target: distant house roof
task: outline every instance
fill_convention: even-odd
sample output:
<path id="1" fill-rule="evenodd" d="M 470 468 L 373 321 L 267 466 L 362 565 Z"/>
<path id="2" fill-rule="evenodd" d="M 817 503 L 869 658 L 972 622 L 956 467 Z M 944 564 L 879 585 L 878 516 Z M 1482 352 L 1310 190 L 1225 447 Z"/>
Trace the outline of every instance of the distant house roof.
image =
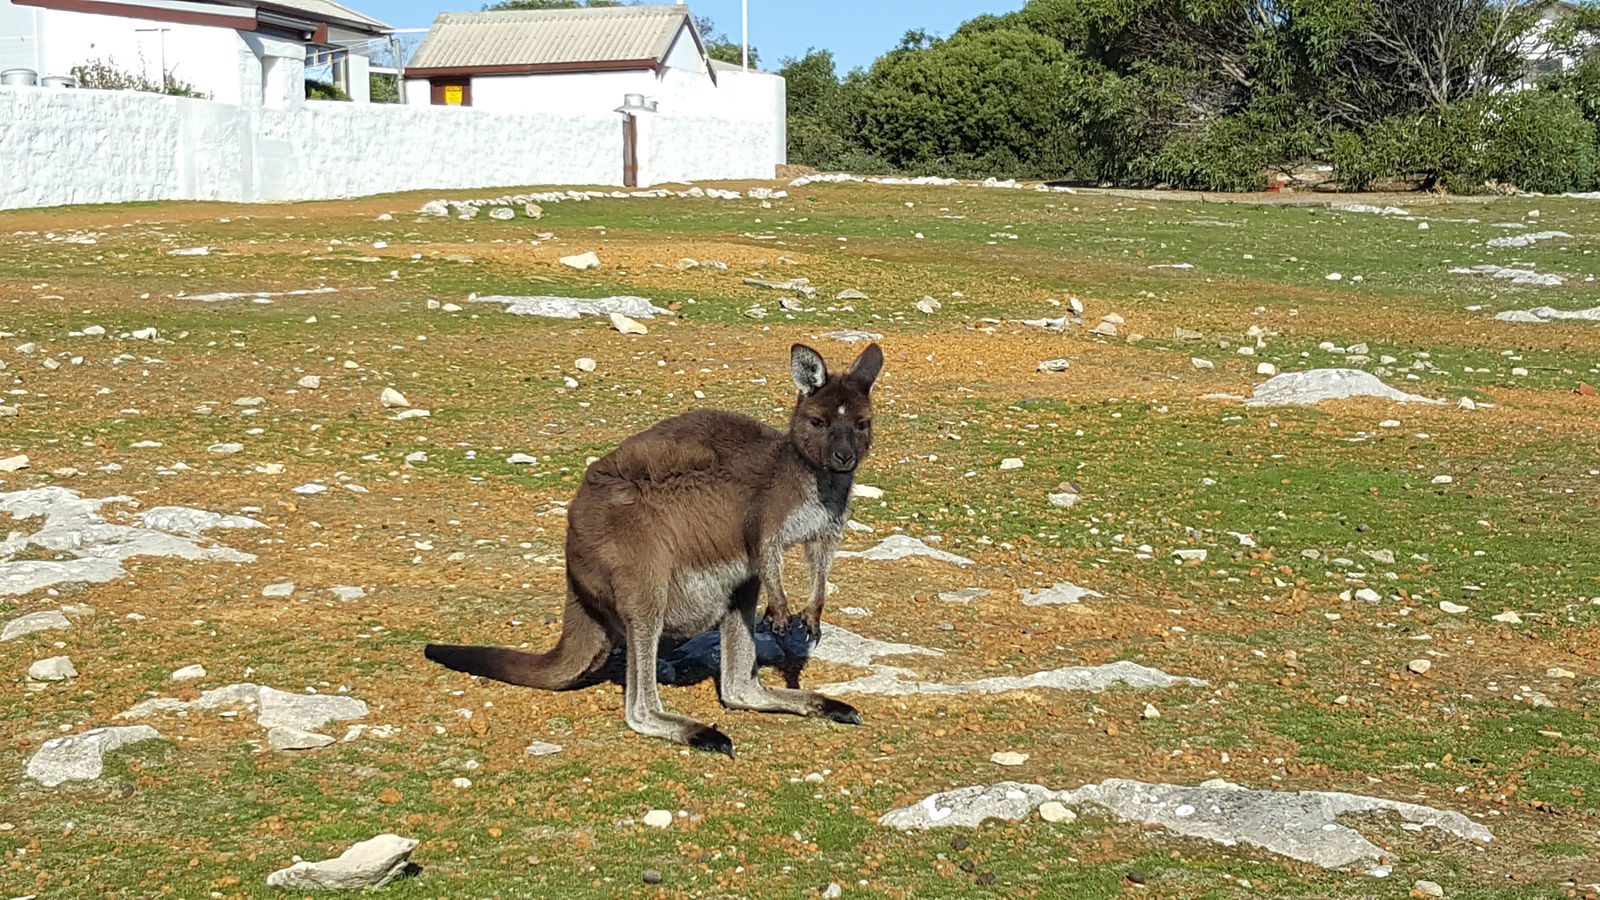
<path id="1" fill-rule="evenodd" d="M 439 14 L 407 66 L 407 75 L 421 76 L 511 74 L 622 69 L 660 69 L 685 26 L 703 58 L 704 52 L 686 5 L 673 5 L 450 13 Z"/>
<path id="2" fill-rule="evenodd" d="M 239 30 L 286 34 L 318 42 L 326 41 L 329 27 L 375 36 L 388 32 L 386 23 L 330 0 L 206 0 L 12 0 L 18 5 L 130 18 L 224 27 Z"/>

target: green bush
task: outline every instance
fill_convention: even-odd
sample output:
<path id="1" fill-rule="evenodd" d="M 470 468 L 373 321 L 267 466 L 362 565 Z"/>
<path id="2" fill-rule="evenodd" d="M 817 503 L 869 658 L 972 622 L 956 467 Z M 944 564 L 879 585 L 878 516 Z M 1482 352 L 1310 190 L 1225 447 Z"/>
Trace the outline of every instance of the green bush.
<path id="1" fill-rule="evenodd" d="M 1425 187 L 1466 194 L 1482 193 L 1493 183 L 1512 185 L 1523 190 L 1552 193 L 1593 188 L 1597 175 L 1596 129 L 1572 98 L 1555 93 L 1523 92 L 1454 104 L 1437 115 L 1385 119 L 1358 135 L 1347 131 L 1336 135 L 1332 143 L 1335 178 L 1351 190 L 1366 190 L 1376 180 L 1390 178 L 1421 180 Z"/>
<path id="2" fill-rule="evenodd" d="M 305 84 L 305 99 L 320 100 L 330 100 L 347 101 L 351 99 L 347 93 L 340 87 L 330 82 L 310 79 L 306 79 Z"/>
<path id="3" fill-rule="evenodd" d="M 87 63 L 70 68 L 70 73 L 81 89 L 131 90 L 205 99 L 207 95 L 199 91 L 191 84 L 178 80 L 169 69 L 159 84 L 143 75 L 115 67 L 110 60 L 93 60 Z"/>

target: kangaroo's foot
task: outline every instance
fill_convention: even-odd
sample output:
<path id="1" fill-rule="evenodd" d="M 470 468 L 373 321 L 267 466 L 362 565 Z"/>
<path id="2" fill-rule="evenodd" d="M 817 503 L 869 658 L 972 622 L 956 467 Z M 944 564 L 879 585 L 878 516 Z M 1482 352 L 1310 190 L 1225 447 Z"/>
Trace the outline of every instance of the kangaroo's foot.
<path id="1" fill-rule="evenodd" d="M 862 721 L 860 714 L 854 707 L 816 692 L 802 689 L 769 688 L 752 681 L 736 687 L 726 686 L 722 698 L 723 703 L 730 708 L 763 712 L 784 713 L 812 717 L 826 718 L 842 724 L 860 725 Z"/>

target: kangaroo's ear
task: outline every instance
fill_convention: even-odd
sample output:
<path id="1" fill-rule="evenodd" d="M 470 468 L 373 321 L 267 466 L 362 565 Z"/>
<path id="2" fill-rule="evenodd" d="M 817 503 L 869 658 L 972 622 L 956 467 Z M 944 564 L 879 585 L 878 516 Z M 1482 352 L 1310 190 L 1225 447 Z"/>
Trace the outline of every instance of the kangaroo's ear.
<path id="1" fill-rule="evenodd" d="M 881 370 L 884 360 L 883 354 L 879 345 L 873 342 L 856 359 L 848 372 L 847 377 L 860 383 L 865 389 L 870 390 Z"/>
<path id="2" fill-rule="evenodd" d="M 818 352 L 802 344 L 794 344 L 791 350 L 791 372 L 794 382 L 802 395 L 808 396 L 823 386 L 828 376 L 825 362 Z"/>

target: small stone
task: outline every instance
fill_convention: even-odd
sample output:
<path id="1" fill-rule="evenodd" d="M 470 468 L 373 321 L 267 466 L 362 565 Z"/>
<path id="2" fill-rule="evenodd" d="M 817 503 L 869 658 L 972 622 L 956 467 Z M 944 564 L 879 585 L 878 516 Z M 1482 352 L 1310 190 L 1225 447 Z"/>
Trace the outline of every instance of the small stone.
<path id="1" fill-rule="evenodd" d="M 471 787 L 472 783 L 470 779 L 463 777 L 457 777 L 452 779 L 452 785 L 459 789 L 466 789 Z"/>
<path id="2" fill-rule="evenodd" d="M 208 674 L 206 669 L 200 664 L 192 664 L 173 671 L 170 675 L 170 680 L 177 681 L 191 680 L 205 677 Z"/>
<path id="3" fill-rule="evenodd" d="M 506 460 L 507 463 L 513 465 L 530 465 L 538 463 L 538 457 L 521 452 L 510 455 Z"/>
<path id="4" fill-rule="evenodd" d="M 105 336 L 106 330 L 103 326 L 97 325 L 89 325 L 82 329 L 82 334 L 86 336 Z"/>
<path id="5" fill-rule="evenodd" d="M 0 417 L 14 417 L 19 415 L 19 411 L 17 407 L 11 406 L 0 405 Z"/>
<path id="6" fill-rule="evenodd" d="M 1210 360 L 1201 358 L 1191 358 L 1191 365 L 1198 370 L 1210 370 L 1215 368 L 1214 362 Z"/>
<path id="7" fill-rule="evenodd" d="M 819 895 L 825 900 L 838 900 L 842 895 L 843 887 L 834 881 L 823 888 Z"/>
<path id="8" fill-rule="evenodd" d="M 1457 405 L 1459 409 L 1466 411 L 1473 411 L 1477 409 L 1478 405 L 1475 401 L 1468 397 L 1461 397 Z"/>
<path id="9" fill-rule="evenodd" d="M 233 405 L 247 408 L 261 406 L 264 402 L 264 398 L 257 396 L 253 397 L 241 397 L 233 401 Z"/>
<path id="10" fill-rule="evenodd" d="M 613 312 L 609 317 L 614 328 L 619 332 L 625 334 L 643 335 L 648 333 L 648 328 L 637 321 L 621 313 Z"/>
<path id="11" fill-rule="evenodd" d="M 28 456 L 24 454 L 4 458 L 0 458 L 0 472 L 16 472 L 30 467 L 30 460 Z"/>
<path id="12" fill-rule="evenodd" d="M 642 820 L 645 825 L 652 828 L 665 829 L 671 825 L 674 817 L 670 811 L 659 809 L 653 809 L 646 813 Z"/>
<path id="13" fill-rule="evenodd" d="M 1444 898 L 1446 895 L 1442 887 L 1438 884 L 1434 882 L 1426 880 L 1417 880 L 1412 887 L 1412 894 L 1416 896 L 1430 898 Z"/>
<path id="14" fill-rule="evenodd" d="M 1324 279 L 1331 281 L 1339 281 L 1343 279 L 1343 274 L 1336 272 L 1326 274 Z"/>
<path id="15" fill-rule="evenodd" d="M 1447 614 L 1458 615 L 1470 612 L 1470 607 L 1459 604 L 1446 600 L 1439 603 L 1439 609 Z"/>
<path id="16" fill-rule="evenodd" d="M 1131 883 L 1137 885 L 1145 885 L 1147 882 L 1145 875 L 1138 870 L 1130 870 L 1125 877 Z"/>
<path id="17" fill-rule="evenodd" d="M 580 254 L 563 257 L 559 260 L 561 264 L 574 269 L 583 270 L 598 268 L 601 264 L 597 254 L 591 251 Z"/>
<path id="18" fill-rule="evenodd" d="M 641 876 L 643 883 L 652 885 L 661 883 L 663 879 L 662 873 L 654 869 L 647 869 L 643 871 Z"/>
<path id="19" fill-rule="evenodd" d="M 1173 551 L 1172 555 L 1181 562 L 1194 561 L 1205 561 L 1208 556 L 1208 551 L 1204 549 L 1185 549 Z"/>
<path id="20" fill-rule="evenodd" d="M 868 300 L 869 296 L 860 290 L 854 289 L 845 289 L 836 294 L 835 300 L 840 301 L 861 301 Z"/>
<path id="21" fill-rule="evenodd" d="M 1430 660 L 1423 658 L 1411 660 L 1407 665 L 1407 669 L 1415 674 L 1425 674 L 1431 670 L 1433 664 Z"/>
<path id="22" fill-rule="evenodd" d="M 526 217 L 532 219 L 540 219 L 544 214 L 544 210 L 540 205 L 533 203 L 525 203 L 523 206 L 523 212 Z"/>
<path id="23" fill-rule="evenodd" d="M 1076 820 L 1077 814 L 1058 801 L 1048 801 L 1040 805 L 1038 811 L 1042 820 L 1051 823 L 1070 823 Z"/>
<path id="24" fill-rule="evenodd" d="M 353 845 L 337 858 L 320 862 L 301 861 L 270 874 L 267 879 L 268 886 L 308 890 L 331 890 L 354 891 L 382 887 L 404 873 L 408 866 L 410 855 L 417 845 L 418 841 L 391 834 L 383 834 Z"/>
<path id="25" fill-rule="evenodd" d="M 574 367 L 580 371 L 593 373 L 597 368 L 597 364 L 596 360 L 586 357 L 582 357 L 575 360 Z"/>
<path id="26" fill-rule="evenodd" d="M 1142 712 L 1142 718 L 1147 719 L 1159 719 L 1161 715 L 1157 707 L 1152 704 L 1147 703 Z"/>
<path id="27" fill-rule="evenodd" d="M 489 212 L 489 217 L 494 220 L 504 221 L 515 218 L 515 211 L 508 207 L 494 207 Z"/>
<path id="28" fill-rule="evenodd" d="M 280 726 L 269 729 L 266 740 L 273 749 L 286 751 L 315 749 L 330 745 L 336 741 L 333 737 L 286 726 Z"/>
<path id="29" fill-rule="evenodd" d="M 1441 485 L 1453 483 L 1453 477 L 1449 475 L 1439 475 L 1432 478 L 1432 483 Z"/>
<path id="30" fill-rule="evenodd" d="M 1508 610 L 1491 617 L 1495 621 L 1508 624 L 1521 624 L 1523 620 L 1519 614 L 1514 611 Z"/>
<path id="31" fill-rule="evenodd" d="M 268 585 L 262 588 L 261 593 L 261 597 L 272 598 L 281 598 L 290 596 L 294 593 L 296 586 L 295 582 L 290 581 Z"/>
<path id="32" fill-rule="evenodd" d="M 1019 766 L 1025 763 L 1029 758 L 1029 754 L 1021 753 L 1010 751 L 1000 751 L 992 754 L 990 760 L 993 764 L 1004 766 Z"/>
<path id="33" fill-rule="evenodd" d="M 534 741 L 527 746 L 524 751 L 526 755 L 538 756 L 550 755 L 561 752 L 563 747 L 560 745 L 542 741 Z"/>
<path id="34" fill-rule="evenodd" d="M 1370 588 L 1362 588 L 1355 593 L 1355 598 L 1364 602 L 1371 603 L 1376 603 L 1381 602 L 1382 596 L 1374 590 Z"/>
<path id="35" fill-rule="evenodd" d="M 314 482 L 300 485 L 291 489 L 293 493 L 304 495 L 312 495 L 324 493 L 328 490 L 327 486 Z"/>
<path id="36" fill-rule="evenodd" d="M 1273 363 L 1263 362 L 1258 364 L 1256 371 L 1258 375 L 1271 376 L 1278 374 L 1278 369 Z"/>
<path id="37" fill-rule="evenodd" d="M 59 611 L 51 610 L 27 614 L 9 621 L 0 632 L 0 641 L 5 641 L 39 631 L 54 629 L 66 629 L 71 627 L 71 622 Z"/>
<path id="38" fill-rule="evenodd" d="M 1038 364 L 1037 371 L 1048 373 L 1057 373 L 1069 371 L 1070 366 L 1070 360 L 1063 358 L 1057 358 L 1043 361 Z"/>
<path id="39" fill-rule="evenodd" d="M 26 676 L 30 681 L 60 681 L 77 677 L 78 673 L 68 656 L 57 656 L 39 660 L 31 664 L 27 671 Z"/>
<path id="40" fill-rule="evenodd" d="M 322 381 L 321 376 L 313 375 L 307 375 L 299 379 L 297 383 L 299 387 L 312 390 L 320 388 Z"/>
<path id="41" fill-rule="evenodd" d="M 1077 503 L 1080 498 L 1079 494 L 1068 492 L 1047 494 L 1047 500 L 1051 505 L 1061 508 L 1071 508 Z"/>
<path id="42" fill-rule="evenodd" d="M 1002 471 L 1020 469 L 1024 466 L 1024 462 L 1019 458 L 1012 457 L 1003 459 L 999 466 Z"/>
<path id="43" fill-rule="evenodd" d="M 380 402 L 383 407 L 388 408 L 408 408 L 412 405 L 403 394 L 397 390 L 391 387 L 386 387 L 380 394 Z"/>
<path id="44" fill-rule="evenodd" d="M 207 448 L 208 452 L 217 455 L 229 455 L 241 452 L 244 448 L 243 444 L 235 443 L 217 443 L 211 445 Z"/>
<path id="45" fill-rule="evenodd" d="M 1094 327 L 1088 333 L 1101 336 L 1113 337 L 1117 335 L 1117 327 L 1111 322 L 1103 320 Z"/>
<path id="46" fill-rule="evenodd" d="M 884 495 L 884 491 L 880 488 L 874 486 L 858 483 L 854 483 L 851 488 L 851 496 L 864 499 L 881 499 Z"/>
<path id="47" fill-rule="evenodd" d="M 929 296 L 925 296 L 915 303 L 915 308 L 926 314 L 932 314 L 941 308 L 942 304 L 937 300 Z"/>

